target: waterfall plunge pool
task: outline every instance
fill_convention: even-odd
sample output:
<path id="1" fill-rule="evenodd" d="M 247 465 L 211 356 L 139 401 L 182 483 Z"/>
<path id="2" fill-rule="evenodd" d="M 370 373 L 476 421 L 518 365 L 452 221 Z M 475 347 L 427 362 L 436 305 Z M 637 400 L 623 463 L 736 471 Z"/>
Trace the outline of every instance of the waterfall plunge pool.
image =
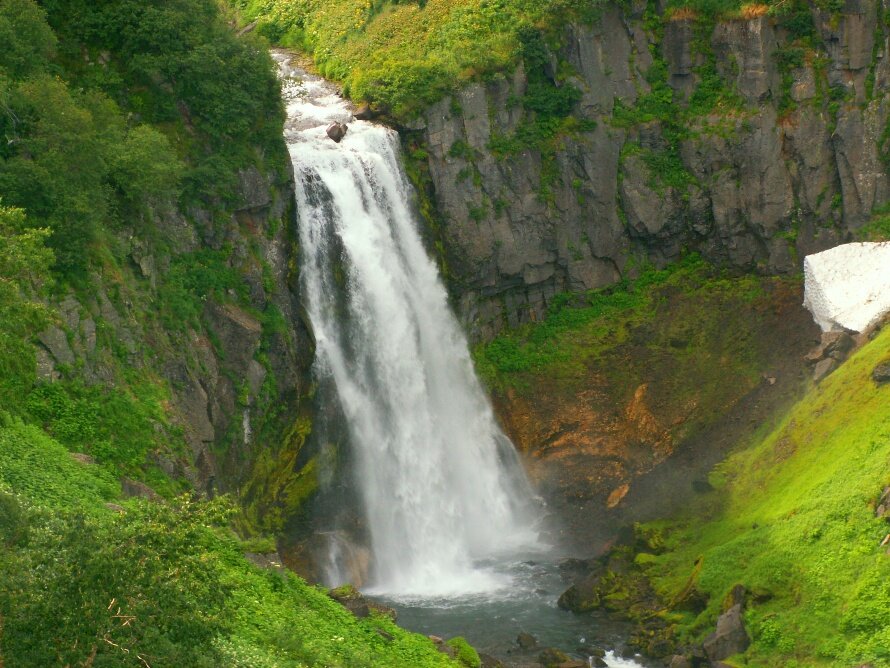
<path id="1" fill-rule="evenodd" d="M 555 562 L 531 554 L 516 557 L 514 561 L 479 564 L 511 579 L 509 584 L 489 594 L 481 593 L 429 598 L 416 597 L 388 596 L 384 593 L 368 592 L 373 598 L 397 610 L 399 624 L 412 631 L 447 638 L 461 635 L 480 652 L 494 656 L 513 668 L 540 668 L 538 657 L 544 648 L 554 647 L 577 659 L 588 660 L 602 651 L 606 651 L 605 662 L 612 668 L 636 668 L 649 665 L 640 657 L 630 658 L 624 642 L 628 625 L 610 619 L 603 614 L 589 613 L 579 615 L 560 609 L 556 604 L 557 597 L 568 586 L 561 576 Z M 536 647 L 525 651 L 517 645 L 517 636 L 521 633 L 531 634 L 537 641 Z"/>

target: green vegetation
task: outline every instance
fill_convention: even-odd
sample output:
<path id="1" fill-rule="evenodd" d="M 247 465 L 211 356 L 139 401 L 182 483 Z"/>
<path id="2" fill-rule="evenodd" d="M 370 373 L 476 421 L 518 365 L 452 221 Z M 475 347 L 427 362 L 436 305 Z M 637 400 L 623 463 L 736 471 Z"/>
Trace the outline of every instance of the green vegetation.
<path id="1" fill-rule="evenodd" d="M 0 388 L 0 408 L 42 427 L 70 449 L 90 454 L 110 470 L 150 482 L 164 495 L 182 491 L 150 462 L 152 453 L 185 460 L 184 436 L 169 415 L 171 391 L 155 362 L 180 352 L 194 330 L 216 341 L 203 319 L 207 302 L 249 301 L 245 274 L 262 261 L 252 245 L 249 257 L 237 257 L 231 241 L 200 248 L 201 241 L 230 224 L 239 171 L 252 167 L 264 172 L 278 169 L 286 158 L 282 139 L 283 111 L 274 67 L 262 39 L 235 36 L 213 0 L 162 2 L 54 0 L 38 4 L 32 0 L 0 0 L 0 138 Z M 50 325 L 59 349 L 72 348 L 38 384 L 34 341 Z M 264 343 L 282 332 L 282 316 L 266 304 L 251 311 L 264 326 Z M 136 257 L 148 257 L 150 269 L 132 270 Z M 63 314 L 46 305 L 65 300 L 69 305 Z M 275 281 L 263 275 L 266 294 L 274 292 Z M 204 363 L 187 359 L 189 368 Z"/>
<path id="2" fill-rule="evenodd" d="M 159 292 L 159 300 L 163 307 L 161 315 L 165 328 L 169 330 L 183 329 L 199 326 L 205 302 L 209 299 L 224 300 L 226 295 L 230 291 L 237 294 L 243 299 L 246 295 L 246 287 L 240 274 L 227 262 L 231 255 L 231 248 L 225 248 L 219 251 L 205 249 L 180 255 L 173 259 L 169 271 L 165 273 Z"/>
<path id="3" fill-rule="evenodd" d="M 554 47 L 560 40 L 559 29 L 569 21 L 592 23 L 610 3 L 625 7 L 623 0 L 543 0 L 423 0 L 417 3 L 394 0 L 229 0 L 245 22 L 258 21 L 257 30 L 275 43 L 312 53 L 321 75 L 341 81 L 350 97 L 380 103 L 398 117 L 408 117 L 470 81 L 512 70 L 525 58 L 529 76 L 544 75 L 540 63 L 528 58 L 528 34 L 539 33 Z M 764 4 L 730 0 L 670 0 L 666 13 L 646 20 L 650 28 L 669 18 L 691 18 L 706 23 L 721 19 L 756 16 L 769 12 L 795 35 L 810 36 L 814 32 L 807 4 L 799 0 L 771 0 Z M 727 96 L 727 89 L 715 70 L 713 60 L 698 68 L 701 83 L 689 106 L 701 115 Z M 548 108 L 578 101 L 572 88 L 547 86 L 545 98 L 539 98 L 539 83 L 530 80 L 524 105 L 535 99 L 544 99 Z M 831 11 L 840 10 L 836 0 L 821 0 L 817 4 Z M 536 136 L 546 128 L 526 128 L 523 132 Z M 551 108 L 543 115 L 557 118 L 566 117 Z"/>
<path id="4" fill-rule="evenodd" d="M 461 665 L 467 668 L 480 668 L 481 664 L 481 660 L 475 649 L 461 636 L 457 636 L 448 640 L 446 644 L 455 650 L 457 659 Z"/>
<path id="5" fill-rule="evenodd" d="M 706 314 L 720 305 L 726 310 L 731 302 L 750 303 L 765 296 L 760 279 L 752 277 L 730 278 L 695 255 L 689 255 L 683 260 L 662 270 L 647 268 L 635 279 L 622 281 L 610 287 L 581 294 L 561 294 L 552 299 L 546 319 L 502 334 L 474 350 L 474 359 L 481 376 L 492 386 L 520 388 L 533 383 L 531 378 L 548 377 L 571 383 L 584 378 L 590 365 L 609 368 L 605 361 L 628 340 L 635 328 L 654 321 L 673 295 L 682 294 L 683 309 L 676 309 L 683 317 L 672 325 L 679 331 L 660 332 L 650 344 L 670 349 L 670 337 L 695 335 L 695 341 L 686 341 L 687 345 L 727 342 L 718 334 L 719 326 Z M 698 332 L 688 327 L 697 323 Z"/>
<path id="6" fill-rule="evenodd" d="M 64 665 L 182 667 L 242 666 L 246 668 L 300 667 L 321 665 L 348 668 L 367 666 L 416 668 L 455 665 L 425 637 L 404 632 L 383 615 L 359 620 L 325 594 L 286 572 L 262 571 L 244 560 L 243 551 L 257 546 L 238 542 L 227 527 L 235 511 L 224 498 L 202 503 L 183 497 L 168 503 L 118 500 L 119 486 L 104 468 L 75 461 L 64 446 L 36 428 L 0 412 L 0 602 L 0 616 L 4 620 L 0 659 L 10 668 Z"/>
<path id="7" fill-rule="evenodd" d="M 171 3 L 119 0 L 99 4 L 80 0 L 55 0 L 38 5 L 31 0 L 0 1 L 0 35 L 7 37 L 0 61 L 0 185 L 5 204 L 25 209 L 31 226 L 50 229 L 49 245 L 55 252 L 56 274 L 66 280 L 83 282 L 106 230 L 139 222 L 153 211 L 176 205 L 179 199 L 229 198 L 235 173 L 246 166 L 283 159 L 280 140 L 283 116 L 273 66 L 260 41 L 237 40 L 222 20 L 212 0 L 181 0 Z"/>
<path id="8" fill-rule="evenodd" d="M 588 22 L 607 4 L 607 0 L 427 0 L 418 4 L 385 0 L 230 0 L 240 11 L 244 21 L 259 20 L 258 31 L 275 43 L 302 49 L 312 53 L 322 75 L 343 82 L 350 97 L 382 103 L 398 117 L 411 115 L 469 81 L 514 68 L 523 55 L 524 36 L 531 30 L 551 31 L 572 18 Z M 559 94 L 541 99 L 530 85 L 530 96 L 558 106 L 563 104 Z"/>
<path id="9" fill-rule="evenodd" d="M 0 407 L 16 401 L 29 389 L 34 376 L 35 352 L 28 340 L 32 333 L 46 326 L 50 319 L 50 310 L 38 298 L 47 290 L 52 253 L 44 246 L 49 230 L 29 228 L 22 210 L 3 207 L 0 200 Z"/>
<path id="10" fill-rule="evenodd" d="M 870 221 L 856 232 L 859 240 L 866 241 L 890 241 L 890 206 L 885 206 L 877 208 L 873 211 L 873 215 Z"/>
<path id="11" fill-rule="evenodd" d="M 870 379 L 872 368 L 890 357 L 890 330 L 884 330 L 790 411 L 783 421 L 719 467 L 711 481 L 719 490 L 681 520 L 645 527 L 645 531 L 659 534 L 664 540 L 664 553 L 647 561 L 648 574 L 666 601 L 693 587 L 707 596 L 709 602 L 703 613 L 670 612 L 668 618 L 686 638 L 700 637 L 712 629 L 726 593 L 739 582 L 753 594 L 745 619 L 753 638 L 745 666 L 890 665 L 890 621 L 886 614 L 890 597 L 890 560 L 880 544 L 889 530 L 885 521 L 875 518 L 874 503 L 890 480 L 887 463 L 890 458 L 890 386 L 879 387 Z"/>
<path id="12" fill-rule="evenodd" d="M 817 0 L 811 3 L 805 3 L 799 0 L 764 0 L 760 2 L 751 2 L 747 0 L 668 0 L 666 6 L 678 16 L 693 18 L 697 16 L 723 19 L 748 18 L 767 14 L 780 17 L 794 17 L 792 27 L 796 30 L 802 26 L 806 28 L 806 20 L 801 17 L 800 8 L 806 4 L 812 4 L 827 12 L 834 13 L 840 12 L 844 6 L 843 0 Z"/>
<path id="13" fill-rule="evenodd" d="M 87 453 L 111 469 L 136 477 L 142 477 L 147 454 L 173 440 L 169 438 L 171 429 L 162 405 L 169 398 L 160 382 L 134 379 L 126 388 L 114 391 L 98 385 L 86 385 L 80 380 L 75 379 L 51 383 L 37 383 L 25 399 L 25 414 L 71 451 Z"/>
<path id="14" fill-rule="evenodd" d="M 773 331 L 776 326 L 776 309 L 783 311 L 799 301 L 800 279 L 728 275 L 693 255 L 663 270 L 644 269 L 637 278 L 584 294 L 563 294 L 550 301 L 547 317 L 502 334 L 472 350 L 476 369 L 498 398 L 508 406 L 530 407 L 544 415 L 567 406 L 593 406 L 603 411 L 634 404 L 641 390 L 653 398 L 652 409 L 676 444 L 712 422 L 763 381 L 763 372 L 777 364 Z M 580 403 L 578 396 L 595 397 Z"/>

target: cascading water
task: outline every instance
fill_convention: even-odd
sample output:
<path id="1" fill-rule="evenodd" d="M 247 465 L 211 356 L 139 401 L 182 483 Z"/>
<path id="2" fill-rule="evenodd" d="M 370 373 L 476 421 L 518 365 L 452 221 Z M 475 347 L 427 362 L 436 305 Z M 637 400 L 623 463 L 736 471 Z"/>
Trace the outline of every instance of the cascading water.
<path id="1" fill-rule="evenodd" d="M 367 122 L 354 121 L 347 106 L 324 81 L 303 75 L 299 81 L 285 77 L 285 97 L 288 107 L 287 139 L 295 170 L 304 292 L 317 343 L 317 370 L 333 379 L 348 426 L 357 467 L 355 479 L 362 497 L 372 552 L 372 589 L 397 597 L 436 597 L 490 591 L 507 582 L 497 569 L 480 566 L 487 559 L 529 548 L 536 543 L 535 514 L 529 510 L 530 491 L 512 445 L 498 426 L 473 369 L 465 338 L 448 306 L 446 293 L 434 264 L 425 251 L 411 207 L 412 193 L 400 167 L 396 132 Z M 333 121 L 351 121 L 345 138 L 338 145 L 326 136 L 325 129 Z M 287 75 L 286 58 L 278 58 Z"/>

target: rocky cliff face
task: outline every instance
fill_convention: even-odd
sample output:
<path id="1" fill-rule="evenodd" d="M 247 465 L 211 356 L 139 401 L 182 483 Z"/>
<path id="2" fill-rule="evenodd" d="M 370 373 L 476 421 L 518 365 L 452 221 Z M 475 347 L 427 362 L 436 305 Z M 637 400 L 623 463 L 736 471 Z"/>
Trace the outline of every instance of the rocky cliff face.
<path id="1" fill-rule="evenodd" d="M 840 11 L 832 14 L 812 6 L 792 19 L 762 15 L 715 23 L 681 13 L 665 19 L 663 9 L 635 1 L 631 9 L 606 8 L 596 25 L 569 25 L 550 48 L 547 76 L 555 87 L 575 86 L 581 94 L 572 114 L 578 122 L 543 149 L 535 146 L 509 153 L 496 150 L 499 137 L 519 138 L 536 115 L 521 104 L 531 85 L 525 69 L 468 87 L 428 109 L 408 134 L 428 169 L 430 190 L 443 222 L 441 229 L 453 290 L 463 319 L 476 339 L 542 316 L 554 293 L 601 287 L 633 273 L 641 261 L 662 265 L 691 249 L 720 264 L 746 271 L 786 273 L 798 270 L 803 256 L 849 239 L 875 208 L 890 197 L 885 150 L 890 72 L 884 4 L 875 0 L 848 0 Z"/>
<path id="2" fill-rule="evenodd" d="M 296 462 L 311 423 L 307 406 L 308 372 L 313 356 L 312 336 L 299 304 L 292 173 L 289 168 L 264 174 L 254 167 L 240 172 L 232 202 L 223 206 L 154 213 L 149 235 L 144 230 L 124 229 L 112 243 L 118 257 L 115 269 L 97 268 L 88 289 L 63 296 L 58 305 L 59 322 L 38 336 L 38 375 L 46 381 L 80 376 L 86 384 L 113 387 L 125 392 L 134 379 L 149 379 L 165 397 L 156 425 L 159 447 L 149 458 L 169 476 L 205 492 L 239 491 L 250 519 L 263 529 L 280 529 L 281 518 L 289 516 L 304 496 L 291 487 L 307 488 Z M 199 300 L 203 307 L 193 321 L 176 321 L 178 310 L 169 308 L 181 297 Z M 224 291 L 211 290 L 212 279 L 196 280 L 196 272 L 222 272 L 233 277 Z M 184 265 L 188 274 L 177 282 L 171 278 Z"/>

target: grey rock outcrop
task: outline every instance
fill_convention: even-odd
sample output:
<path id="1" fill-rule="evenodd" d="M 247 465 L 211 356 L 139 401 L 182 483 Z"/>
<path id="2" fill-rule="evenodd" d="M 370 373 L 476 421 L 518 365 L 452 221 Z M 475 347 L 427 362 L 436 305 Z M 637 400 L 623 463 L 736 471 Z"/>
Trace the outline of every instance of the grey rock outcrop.
<path id="1" fill-rule="evenodd" d="M 745 651 L 751 642 L 744 625 L 741 604 L 735 604 L 718 618 L 716 631 L 704 641 L 704 650 L 711 663 L 720 661 L 734 655 Z"/>
<path id="2" fill-rule="evenodd" d="M 119 377 L 122 365 L 169 392 L 162 417 L 153 424 L 161 442 L 186 442 L 187 452 L 152 451 L 149 456 L 169 477 L 183 479 L 201 491 L 225 491 L 239 486 L 249 477 L 260 450 L 256 433 L 266 420 L 273 418 L 278 402 L 295 409 L 309 382 L 308 377 L 314 346 L 300 307 L 296 274 L 296 246 L 293 240 L 293 176 L 289 169 L 264 173 L 254 167 L 240 171 L 224 225 L 204 209 L 156 211 L 151 236 L 146 238 L 125 229 L 118 242 L 129 261 L 113 279 L 99 274 L 91 276 L 95 288 L 90 297 L 64 296 L 54 307 L 58 319 L 36 338 L 37 377 L 49 383 L 76 372 L 86 384 L 113 387 L 127 382 Z M 232 272 L 245 280 L 247 288 L 243 294 L 202 295 L 203 313 L 193 322 L 166 322 L 155 315 L 168 298 L 161 294 L 177 256 L 189 259 L 190 267 L 202 262 L 188 254 L 214 251 Z M 125 495 L 155 498 L 155 492 L 136 480 L 122 480 Z M 278 326 L 271 333 L 257 315 L 276 311 Z M 265 381 L 274 374 L 274 384 Z"/>
<path id="3" fill-rule="evenodd" d="M 890 383 L 890 361 L 886 361 L 876 366 L 873 370 L 871 375 L 874 382 L 879 385 Z"/>

